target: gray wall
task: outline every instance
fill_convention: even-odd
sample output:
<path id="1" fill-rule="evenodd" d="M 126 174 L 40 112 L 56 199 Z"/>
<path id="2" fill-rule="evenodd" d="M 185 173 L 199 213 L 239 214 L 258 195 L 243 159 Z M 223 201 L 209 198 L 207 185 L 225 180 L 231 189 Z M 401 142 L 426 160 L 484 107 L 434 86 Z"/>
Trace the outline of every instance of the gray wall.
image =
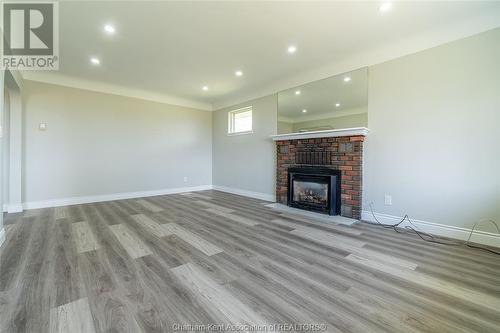
<path id="1" fill-rule="evenodd" d="M 414 218 L 432 222 L 470 228 L 479 218 L 488 217 L 500 222 L 500 129 L 500 29 L 488 32 L 371 67 L 369 75 L 369 101 L 368 124 L 371 131 L 365 142 L 363 209 L 369 209 L 367 204 L 373 200 L 375 212 L 401 216 L 407 213 Z M 384 194 L 391 194 L 393 206 L 384 206 Z"/>
<path id="2" fill-rule="evenodd" d="M 219 110 L 214 112 L 213 125 L 213 184 L 249 191 L 273 195 L 275 190 L 275 148 L 270 136 L 277 133 L 277 95 L 272 95 Z M 253 134 L 227 136 L 227 131 L 229 111 L 247 106 L 253 106 Z"/>
<path id="3" fill-rule="evenodd" d="M 24 201 L 29 202 L 72 197 L 100 195 L 129 192 L 157 190 L 204 185 L 210 185 L 212 181 L 212 114 L 208 112 L 142 100 L 29 81 L 25 81 L 23 96 L 25 109 L 24 138 Z M 41 132 L 38 128 L 40 122 L 47 122 L 47 130 Z M 183 177 L 189 177 L 185 183 Z"/>

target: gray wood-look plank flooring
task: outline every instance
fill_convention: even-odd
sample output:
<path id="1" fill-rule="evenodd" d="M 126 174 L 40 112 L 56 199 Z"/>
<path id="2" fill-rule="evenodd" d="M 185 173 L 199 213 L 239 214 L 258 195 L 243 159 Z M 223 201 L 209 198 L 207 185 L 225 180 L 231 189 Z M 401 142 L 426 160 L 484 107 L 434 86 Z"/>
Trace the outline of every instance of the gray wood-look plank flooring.
<path id="1" fill-rule="evenodd" d="M 88 222 L 83 221 L 81 222 L 76 222 L 71 225 L 73 233 L 73 239 L 75 242 L 78 254 L 89 251 L 96 250 L 99 246 L 97 242 L 94 237 L 89 225 Z"/>
<path id="2" fill-rule="evenodd" d="M 116 225 L 108 226 L 123 247 L 132 258 L 137 258 L 152 254 L 151 250 L 148 247 L 141 239 L 137 236 L 124 224 L 114 224 Z"/>
<path id="3" fill-rule="evenodd" d="M 50 327 L 49 332 L 54 333 L 81 332 L 90 333 L 95 332 L 94 324 L 87 298 L 81 298 L 81 299 L 50 309 Z"/>
<path id="4" fill-rule="evenodd" d="M 0 332 L 172 332 L 177 325 L 240 324 L 262 325 L 285 324 L 323 324 L 327 332 L 500 332 L 500 259 L 495 255 L 465 247 L 450 247 L 424 242 L 414 235 L 360 223 L 351 226 L 335 225 L 279 212 L 265 206 L 263 201 L 216 191 L 199 192 L 42 209 L 4 215 L 6 241 L 0 249 Z"/>

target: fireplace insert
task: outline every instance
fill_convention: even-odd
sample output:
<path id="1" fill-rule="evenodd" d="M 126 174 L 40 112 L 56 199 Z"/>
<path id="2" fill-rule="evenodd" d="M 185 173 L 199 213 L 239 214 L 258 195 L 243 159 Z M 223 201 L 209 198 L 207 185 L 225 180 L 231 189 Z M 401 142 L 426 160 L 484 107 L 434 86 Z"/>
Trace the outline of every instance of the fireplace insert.
<path id="1" fill-rule="evenodd" d="M 292 207 L 323 213 L 331 215 L 336 215 L 340 214 L 340 178 L 341 174 L 339 170 L 324 168 L 305 167 L 301 168 L 288 168 L 288 205 Z"/>

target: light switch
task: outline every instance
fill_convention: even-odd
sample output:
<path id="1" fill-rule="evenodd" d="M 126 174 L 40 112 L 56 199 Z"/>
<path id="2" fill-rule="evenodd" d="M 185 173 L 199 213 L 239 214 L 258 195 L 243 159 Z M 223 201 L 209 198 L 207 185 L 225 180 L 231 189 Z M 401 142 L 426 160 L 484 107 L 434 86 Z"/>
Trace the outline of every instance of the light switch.
<path id="1" fill-rule="evenodd" d="M 40 123 L 39 126 L 39 130 L 41 131 L 45 131 L 47 128 L 47 124 L 45 123 Z"/>

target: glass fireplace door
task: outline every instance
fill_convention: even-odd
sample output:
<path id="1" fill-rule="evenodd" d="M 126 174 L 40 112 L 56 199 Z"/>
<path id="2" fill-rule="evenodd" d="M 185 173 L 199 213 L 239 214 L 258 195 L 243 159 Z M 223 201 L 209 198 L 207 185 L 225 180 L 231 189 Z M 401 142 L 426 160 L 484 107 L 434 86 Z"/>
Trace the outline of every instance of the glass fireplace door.
<path id="1" fill-rule="evenodd" d="M 322 206 L 326 207 L 328 203 L 328 183 L 321 183 L 308 181 L 298 180 L 293 180 L 293 201 L 300 203 L 306 204 L 310 204 L 316 206 Z"/>

